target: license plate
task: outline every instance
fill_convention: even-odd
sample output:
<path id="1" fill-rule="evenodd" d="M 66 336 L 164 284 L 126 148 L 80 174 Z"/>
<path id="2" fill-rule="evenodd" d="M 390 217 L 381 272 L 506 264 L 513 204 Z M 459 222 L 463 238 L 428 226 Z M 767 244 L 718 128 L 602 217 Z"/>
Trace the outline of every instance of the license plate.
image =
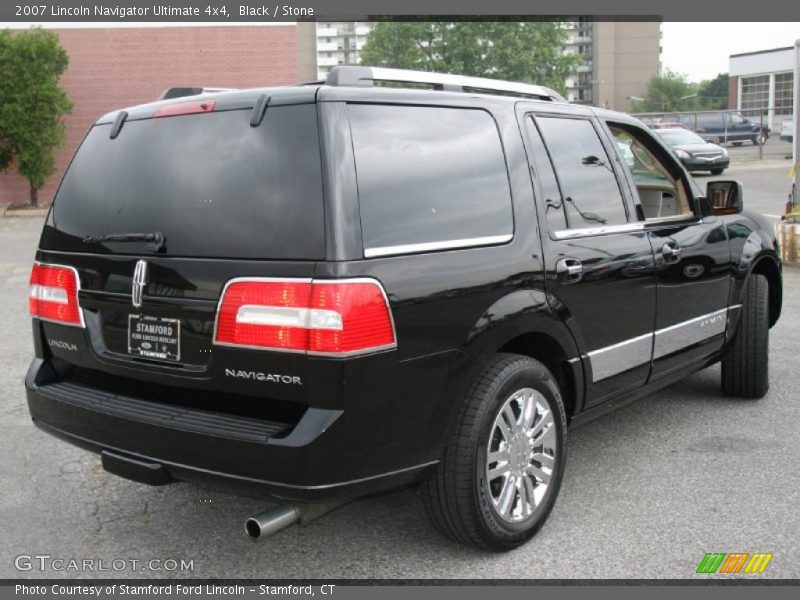
<path id="1" fill-rule="evenodd" d="M 131 314 L 128 320 L 128 352 L 132 355 L 155 359 L 180 361 L 180 319 L 165 318 Z"/>

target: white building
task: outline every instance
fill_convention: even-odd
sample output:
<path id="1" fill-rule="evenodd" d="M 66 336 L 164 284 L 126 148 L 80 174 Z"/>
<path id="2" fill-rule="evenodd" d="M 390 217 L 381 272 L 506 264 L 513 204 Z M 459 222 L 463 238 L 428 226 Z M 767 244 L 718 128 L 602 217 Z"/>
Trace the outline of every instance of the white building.
<path id="1" fill-rule="evenodd" d="M 782 122 L 792 118 L 793 104 L 793 93 L 794 46 L 732 55 L 729 58 L 729 107 L 739 109 L 749 115 L 757 115 L 762 110 L 766 110 L 767 125 L 774 130 L 780 129 Z"/>
<path id="2" fill-rule="evenodd" d="M 374 24 L 365 22 L 321 22 L 317 24 L 316 37 L 316 47 L 317 79 L 324 79 L 333 66 L 359 64 L 360 60 L 359 54 L 365 43 L 368 35 Z"/>

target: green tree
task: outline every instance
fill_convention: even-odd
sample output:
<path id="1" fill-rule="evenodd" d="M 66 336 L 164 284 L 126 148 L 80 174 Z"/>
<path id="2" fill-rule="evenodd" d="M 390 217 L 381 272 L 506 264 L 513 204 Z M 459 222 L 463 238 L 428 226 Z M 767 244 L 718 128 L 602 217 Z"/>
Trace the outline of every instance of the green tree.
<path id="1" fill-rule="evenodd" d="M 635 101 L 634 106 L 635 112 L 675 112 L 695 109 L 698 90 L 698 85 L 687 81 L 685 76 L 669 71 L 653 76 L 648 84 L 647 93 L 643 101 Z"/>
<path id="2" fill-rule="evenodd" d="M 713 79 L 704 81 L 699 84 L 698 97 L 701 108 L 705 110 L 728 109 L 729 75 L 726 73 L 722 73 Z"/>
<path id="3" fill-rule="evenodd" d="M 373 28 L 361 53 L 361 62 L 366 65 L 442 72 L 534 83 L 545 85 L 564 93 L 566 79 L 583 62 L 579 54 L 564 52 L 563 47 L 568 38 L 562 23 L 548 21 L 518 22 L 480 22 L 380 22 Z"/>
<path id="4" fill-rule="evenodd" d="M 0 171 L 13 166 L 19 174 L 29 181 L 30 189 L 30 204 L 38 205 L 38 191 L 55 170 L 54 149 L 65 141 L 65 131 L 62 119 L 64 115 L 71 111 L 73 105 L 58 81 L 68 65 L 68 56 L 54 33 L 33 27 L 30 31 L 14 33 L 8 30 L 0 31 Z"/>

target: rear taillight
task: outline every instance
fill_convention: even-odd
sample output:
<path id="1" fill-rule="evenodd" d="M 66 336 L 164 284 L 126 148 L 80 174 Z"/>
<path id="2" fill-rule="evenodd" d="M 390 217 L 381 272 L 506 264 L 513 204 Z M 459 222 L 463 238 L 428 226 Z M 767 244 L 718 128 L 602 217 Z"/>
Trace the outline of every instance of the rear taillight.
<path id="1" fill-rule="evenodd" d="M 78 301 L 79 281 L 77 271 L 71 267 L 35 263 L 32 270 L 30 280 L 29 307 L 32 316 L 41 319 L 58 323 L 82 327 L 84 326 L 83 318 Z"/>
<path id="2" fill-rule="evenodd" d="M 391 348 L 396 345 L 395 333 L 389 305 L 383 289 L 375 279 L 313 280 L 233 279 L 225 286 L 218 310 L 214 342 L 219 345 L 259 348 L 321 355 L 338 356 L 359 354 Z"/>

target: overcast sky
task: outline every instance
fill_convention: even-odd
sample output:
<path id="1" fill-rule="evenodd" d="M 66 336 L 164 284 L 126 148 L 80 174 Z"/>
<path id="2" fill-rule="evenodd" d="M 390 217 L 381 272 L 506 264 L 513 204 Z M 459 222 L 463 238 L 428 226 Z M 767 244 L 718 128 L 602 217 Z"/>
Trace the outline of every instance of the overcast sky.
<path id="1" fill-rule="evenodd" d="M 742 22 L 716 23 L 669 22 L 662 24 L 662 67 L 687 75 L 690 81 L 699 81 L 712 78 L 720 73 L 728 71 L 728 57 L 732 54 L 790 46 L 794 45 L 795 40 L 800 39 L 800 22 L 775 23 Z"/>

